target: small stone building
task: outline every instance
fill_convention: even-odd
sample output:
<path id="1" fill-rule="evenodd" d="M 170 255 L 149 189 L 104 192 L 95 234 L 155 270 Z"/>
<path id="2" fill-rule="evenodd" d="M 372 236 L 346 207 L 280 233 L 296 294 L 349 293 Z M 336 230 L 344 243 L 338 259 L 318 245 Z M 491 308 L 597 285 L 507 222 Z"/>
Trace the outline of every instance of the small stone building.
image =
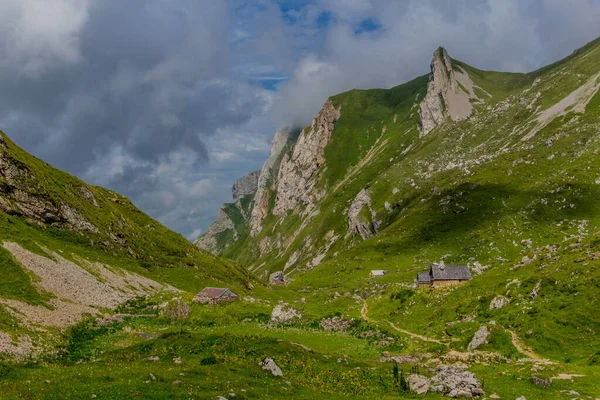
<path id="1" fill-rule="evenodd" d="M 446 265 L 442 264 L 432 264 L 430 268 L 429 272 L 419 272 L 417 276 L 417 282 L 420 287 L 432 287 L 436 288 L 439 287 L 455 285 L 471 279 L 470 269 L 467 265 L 450 264 Z"/>
<path id="2" fill-rule="evenodd" d="M 207 287 L 196 295 L 192 301 L 196 303 L 209 304 L 217 304 L 226 302 L 235 301 L 239 300 L 239 296 L 237 296 L 234 292 L 227 288 L 219 288 Z"/>
<path id="3" fill-rule="evenodd" d="M 279 271 L 272 273 L 269 278 L 269 283 L 272 285 L 284 285 L 288 282 L 285 280 L 285 276 L 282 271 Z"/>
<path id="4" fill-rule="evenodd" d="M 372 278 L 376 277 L 380 277 L 384 276 L 387 272 L 386 270 L 371 270 L 369 274 L 369 277 Z"/>

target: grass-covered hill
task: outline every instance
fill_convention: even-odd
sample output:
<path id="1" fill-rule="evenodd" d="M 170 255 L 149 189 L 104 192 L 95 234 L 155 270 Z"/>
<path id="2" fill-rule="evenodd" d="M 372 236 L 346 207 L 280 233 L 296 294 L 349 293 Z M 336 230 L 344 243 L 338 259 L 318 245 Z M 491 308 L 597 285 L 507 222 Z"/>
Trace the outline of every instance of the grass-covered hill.
<path id="1" fill-rule="evenodd" d="M 53 250 L 65 245 L 77 253 L 88 254 L 93 258 L 118 260 L 118 263 L 154 273 L 171 269 L 190 269 L 203 278 L 212 279 L 244 285 L 251 280 L 249 275 L 235 264 L 221 259 L 192 245 L 183 237 L 165 227 L 142 212 L 123 196 L 105 188 L 89 185 L 78 179 L 45 163 L 16 146 L 4 133 L 0 131 L 0 226 L 2 230 L 1 239 L 14 241 L 31 248 L 41 244 Z"/>
<path id="2" fill-rule="evenodd" d="M 108 313 L 119 304 L 132 297 L 180 290 L 184 293 L 196 293 L 206 286 L 230 287 L 242 296 L 257 282 L 248 271 L 235 263 L 201 250 L 178 234 L 168 229 L 139 210 L 125 197 L 104 188 L 92 186 L 35 158 L 14 144 L 4 133 L 0 132 L 0 358 L 22 358 L 55 352 L 61 341 L 66 328 L 89 315 Z"/>

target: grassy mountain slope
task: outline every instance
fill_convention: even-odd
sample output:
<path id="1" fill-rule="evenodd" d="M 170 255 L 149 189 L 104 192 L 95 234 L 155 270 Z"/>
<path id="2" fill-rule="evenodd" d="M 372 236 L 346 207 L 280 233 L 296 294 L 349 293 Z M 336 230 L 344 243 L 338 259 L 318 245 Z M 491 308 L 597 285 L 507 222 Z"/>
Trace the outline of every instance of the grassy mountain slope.
<path id="1" fill-rule="evenodd" d="M 293 282 L 277 294 L 288 299 L 306 298 L 305 315 L 319 320 L 335 310 L 358 319 L 363 305 L 355 296 L 366 299 L 372 319 L 389 329 L 391 324 L 448 344 L 451 349 L 465 352 L 475 330 L 493 320 L 498 324 L 484 349 L 514 357 L 522 354 L 512 341 L 512 334 L 541 357 L 574 369 L 581 368 L 597 378 L 600 319 L 595 311 L 599 300 L 597 290 L 600 279 L 600 141 L 600 40 L 595 40 L 561 61 L 527 74 L 482 71 L 454 59 L 454 66 L 468 72 L 480 101 L 471 101 L 475 112 L 467 120 L 455 122 L 448 120 L 425 137 L 418 132 L 418 106 L 426 91 L 427 76 L 389 90 L 354 90 L 330 98 L 342 110 L 325 153 L 325 165 L 319 170 L 318 189 L 326 189 L 326 196 L 317 203 L 318 212 L 306 213 L 303 207 L 287 215 L 266 217 L 263 231 L 238 252 L 225 253 L 261 274 L 284 269 Z M 474 279 L 458 288 L 436 291 L 412 287 L 417 272 L 438 261 L 470 264 Z M 358 216 L 378 232 L 366 240 L 348 229 L 348 213 L 352 200 L 365 188 L 369 191 L 375 217 L 365 205 Z M 505 296 L 511 303 L 502 309 L 489 309 L 493 297 Z M 387 269 L 390 273 L 382 279 L 368 280 L 369 269 Z M 537 286 L 540 295 L 531 296 Z M 597 387 L 587 394 L 598 394 Z"/>

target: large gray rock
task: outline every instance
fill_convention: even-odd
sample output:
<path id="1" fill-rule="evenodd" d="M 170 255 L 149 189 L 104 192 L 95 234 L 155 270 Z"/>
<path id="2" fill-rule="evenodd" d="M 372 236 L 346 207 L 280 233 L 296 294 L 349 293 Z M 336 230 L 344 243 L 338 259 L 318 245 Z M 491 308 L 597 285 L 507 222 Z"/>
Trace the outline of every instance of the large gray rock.
<path id="1" fill-rule="evenodd" d="M 467 398 L 478 397 L 485 394 L 481 387 L 481 383 L 474 374 L 462 368 L 442 365 L 435 369 L 435 374 L 431 379 L 431 390 L 444 393 L 450 397 L 457 398 Z"/>
<path id="2" fill-rule="evenodd" d="M 506 306 L 510 303 L 510 298 L 509 300 L 507 297 L 500 295 L 495 296 L 490 303 L 489 309 L 498 309 L 502 308 Z"/>
<path id="3" fill-rule="evenodd" d="M 272 311 L 270 322 L 272 324 L 278 324 L 288 322 L 294 319 L 298 319 L 302 317 L 301 313 L 286 303 L 278 303 Z"/>
<path id="4" fill-rule="evenodd" d="M 276 376 L 283 377 L 283 374 L 281 368 L 277 365 L 273 359 L 269 358 L 265 358 L 264 360 L 259 363 L 259 364 L 262 368 L 264 370 L 271 372 L 273 376 Z"/>
<path id="5" fill-rule="evenodd" d="M 358 233 L 364 240 L 371 237 L 377 233 L 378 222 L 375 219 L 377 214 L 373 211 L 372 206 L 369 189 L 365 188 L 359 192 L 352 202 L 348 212 L 348 220 L 349 232 Z M 366 207 L 370 218 L 366 221 L 361 215 L 361 211 Z"/>
<path id="6" fill-rule="evenodd" d="M 251 236 L 256 236 L 261 230 L 262 221 L 267 214 L 269 205 L 268 186 L 268 182 L 276 180 L 276 175 L 274 170 L 277 162 L 289 139 L 291 132 L 290 128 L 286 127 L 278 130 L 271 145 L 270 155 L 263 165 L 257 183 L 257 189 L 254 198 L 254 206 L 251 213 L 250 220 L 250 232 Z"/>
<path id="7" fill-rule="evenodd" d="M 480 346 L 488 343 L 487 340 L 490 333 L 488 329 L 487 325 L 483 324 L 480 328 L 474 335 L 471 341 L 468 346 L 468 350 L 474 350 L 478 348 Z"/>
<path id="8" fill-rule="evenodd" d="M 429 391 L 430 385 L 429 379 L 422 375 L 415 374 L 411 374 L 407 376 L 406 380 L 409 386 L 410 390 L 418 394 L 425 394 Z"/>
<path id="9" fill-rule="evenodd" d="M 232 187 L 232 192 L 233 200 L 236 201 L 241 198 L 245 196 L 250 194 L 254 194 L 257 190 L 258 186 L 258 181 L 261 171 L 254 171 L 235 181 Z"/>
<path id="10" fill-rule="evenodd" d="M 452 120 L 457 121 L 465 119 L 471 115 L 473 108 L 471 104 L 471 99 L 479 100 L 474 90 L 475 86 L 466 72 L 459 67 L 454 67 L 450 58 L 445 49 L 440 47 L 434 52 L 431 64 L 431 71 L 426 95 L 420 105 L 419 113 L 420 117 L 420 126 L 422 135 L 426 135 L 441 123 L 449 116 Z"/>

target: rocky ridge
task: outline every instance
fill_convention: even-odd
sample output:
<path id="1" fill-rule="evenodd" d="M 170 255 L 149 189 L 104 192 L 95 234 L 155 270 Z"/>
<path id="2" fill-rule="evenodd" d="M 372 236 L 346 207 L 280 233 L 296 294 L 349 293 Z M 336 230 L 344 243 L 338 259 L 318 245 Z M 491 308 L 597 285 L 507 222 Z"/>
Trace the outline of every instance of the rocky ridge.
<path id="1" fill-rule="evenodd" d="M 440 47 L 434 52 L 431 64 L 431 72 L 426 95 L 419 107 L 420 128 L 423 135 L 427 134 L 440 124 L 449 116 L 454 121 L 459 121 L 468 118 L 474 110 L 470 99 L 480 101 L 474 90 L 475 86 L 469 77 L 466 71 L 459 67 L 454 67 L 451 59 L 444 48 Z"/>
<path id="2" fill-rule="evenodd" d="M 324 194 L 313 190 L 317 171 L 325 164 L 324 151 L 331 138 L 335 122 L 341 117 L 341 109 L 336 109 L 331 100 L 328 100 L 310 126 L 302 131 L 291 153 L 284 155 L 277 179 L 275 204 L 273 210 L 273 215 L 281 215 L 288 211 L 298 212 L 300 204 L 306 205 L 311 204 L 321 199 Z"/>
<path id="3" fill-rule="evenodd" d="M 270 155 L 263 165 L 258 179 L 256 192 L 254 198 L 254 204 L 251 212 L 250 221 L 250 232 L 251 236 L 256 236 L 262 229 L 261 225 L 263 218 L 268 214 L 269 198 L 268 194 L 269 186 L 276 178 L 275 173 L 276 164 L 282 153 L 290 137 L 291 129 L 287 127 L 277 130 L 271 145 Z"/>

